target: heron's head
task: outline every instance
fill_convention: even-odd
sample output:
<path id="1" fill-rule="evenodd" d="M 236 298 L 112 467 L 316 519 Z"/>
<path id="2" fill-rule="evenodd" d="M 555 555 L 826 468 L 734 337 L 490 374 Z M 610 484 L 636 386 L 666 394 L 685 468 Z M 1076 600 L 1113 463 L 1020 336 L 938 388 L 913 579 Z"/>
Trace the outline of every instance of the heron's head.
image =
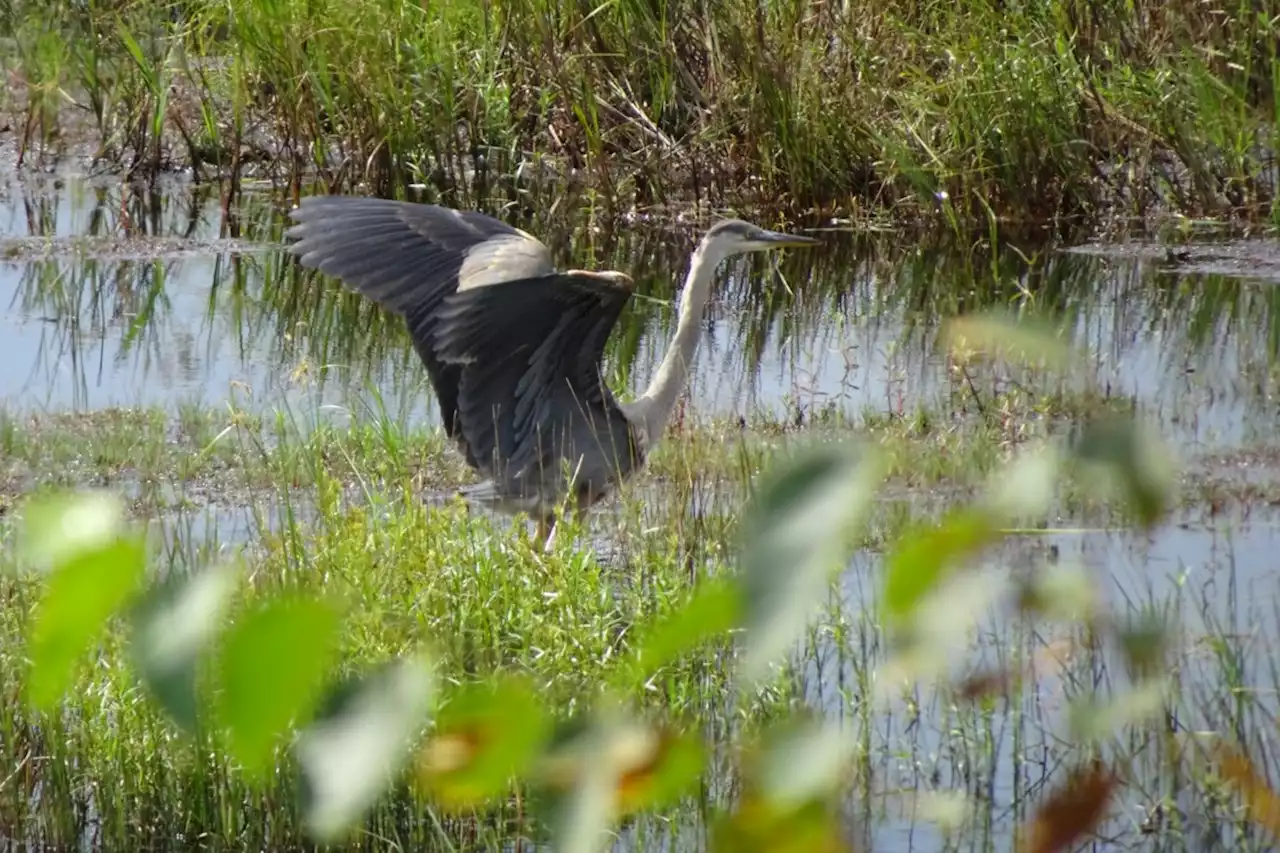
<path id="1" fill-rule="evenodd" d="M 813 238 L 767 230 L 742 220 L 731 219 L 716 223 L 705 235 L 702 242 L 703 251 L 720 258 L 724 258 L 743 253 L 770 250 L 787 247 L 804 247 L 818 245 L 820 241 Z"/>

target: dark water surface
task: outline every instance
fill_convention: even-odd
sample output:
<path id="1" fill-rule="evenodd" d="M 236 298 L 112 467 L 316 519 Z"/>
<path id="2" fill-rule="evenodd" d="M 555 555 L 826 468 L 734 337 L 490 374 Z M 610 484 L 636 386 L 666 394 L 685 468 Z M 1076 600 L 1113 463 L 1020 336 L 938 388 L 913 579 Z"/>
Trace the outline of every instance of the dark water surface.
<path id="1" fill-rule="evenodd" d="M 909 412 L 964 392 L 936 341 L 940 320 L 961 311 L 1024 300 L 1073 318 L 1077 344 L 1087 348 L 1101 392 L 1133 398 L 1186 459 L 1274 445 L 1280 416 L 1276 363 L 1280 350 L 1280 250 L 1268 243 L 1199 248 L 1195 264 L 1161 251 L 1067 252 L 1034 236 L 1009 236 L 998 248 L 832 231 L 823 250 L 737 262 L 726 270 L 706 324 L 690 402 L 694 414 L 811 418 L 828 406 L 851 412 Z M 334 415 L 381 400 L 395 416 L 428 420 L 437 416 L 420 367 L 400 326 L 332 283 L 302 273 L 279 253 L 281 218 L 265 197 L 244 201 L 235 229 L 224 219 L 216 195 L 181 189 L 154 198 L 70 180 L 55 188 L 5 185 L 0 205 L 0 407 L 18 411 L 146 404 L 220 404 L 233 394 L 258 406 L 330 407 Z M 1240 635 L 1239 669 L 1260 709 L 1273 710 L 1278 684 L 1267 651 L 1278 646 L 1280 514 L 1262 505 L 1222 516 L 1190 508 L 1150 536 L 1104 531 L 1069 532 L 1019 539 L 999 556 L 1012 560 L 1049 554 L 1100 570 L 1108 599 L 1119 608 L 1163 601 L 1190 636 Z M 986 791 L 999 818 L 981 837 L 1004 850 L 1030 768 L 999 756 L 983 776 L 948 753 L 946 700 L 930 692 L 917 698 L 928 725 L 913 723 L 897 698 L 870 717 L 862 716 L 859 674 L 837 655 L 813 661 L 814 692 L 825 707 L 851 718 L 883 759 L 878 776 L 903 790 Z M 545 240 L 566 266 L 618 268 L 634 275 L 639 291 L 611 344 L 615 377 L 636 389 L 648 379 L 673 327 L 672 302 L 695 232 L 633 225 L 617 235 L 537 220 L 521 224 Z M 1006 708 L 987 722 L 1009 739 L 1017 725 L 1028 725 L 1018 748 L 1052 765 L 1056 748 L 1041 695 L 1019 717 Z M 877 829 L 875 850 L 940 849 L 938 831 L 910 819 L 917 804 L 899 802 Z M 875 591 L 876 554 L 857 558 L 847 575 L 845 608 L 855 613 Z M 1156 795 L 1135 786 L 1127 790 L 1116 833 L 1137 840 L 1144 808 Z M 1186 725 L 1220 727 L 1214 696 L 1218 675 L 1203 676 L 1204 717 Z M 995 626 L 975 640 L 977 657 L 1000 654 L 1007 631 Z M 1245 466 L 1231 476 L 1275 479 L 1274 467 Z M 1211 647 L 1204 658 L 1211 663 L 1226 653 Z M 883 658 L 868 648 L 866 662 Z"/>

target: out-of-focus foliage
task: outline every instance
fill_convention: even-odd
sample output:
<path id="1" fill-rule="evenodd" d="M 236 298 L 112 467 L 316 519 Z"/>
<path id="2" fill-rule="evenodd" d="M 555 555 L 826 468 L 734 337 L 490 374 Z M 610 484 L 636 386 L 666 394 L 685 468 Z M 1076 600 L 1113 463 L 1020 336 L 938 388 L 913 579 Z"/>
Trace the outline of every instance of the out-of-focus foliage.
<path id="1" fill-rule="evenodd" d="M 1051 793 L 1042 804 L 1025 833 L 1024 844 L 1028 853 L 1049 853 L 1069 849 L 1101 820 L 1118 783 L 1114 774 L 1097 761 L 1090 766 L 1072 773 L 1064 785 Z"/>
<path id="2" fill-rule="evenodd" d="M 739 674 L 748 684 L 764 679 L 770 664 L 792 647 L 811 614 L 811 610 L 826 590 L 831 574 L 843 566 L 843 547 L 851 529 L 860 524 L 869 510 L 881 472 L 880 460 L 871 449 L 858 446 L 826 446 L 813 449 L 770 473 L 755 500 L 744 512 L 743 527 L 746 533 L 741 560 L 740 582 L 744 613 L 745 643 Z"/>
<path id="3" fill-rule="evenodd" d="M 176 576 L 156 585 L 137 608 L 133 628 L 136 639 L 132 647 L 140 677 L 168 714 L 184 729 L 191 731 L 196 728 L 198 711 L 197 676 L 199 660 L 218 633 L 238 577 L 235 565 L 216 564 L 186 576 Z"/>
<path id="4" fill-rule="evenodd" d="M 481 805 L 484 801 L 505 791 L 512 776 L 522 776 L 529 770 L 551 734 L 548 714 L 532 686 L 514 678 L 501 678 L 485 683 L 468 684 L 454 691 L 437 713 L 433 733 L 420 752 L 417 766 L 419 781 L 435 794 L 446 807 L 463 808 Z"/>
<path id="5" fill-rule="evenodd" d="M 145 538 L 137 531 L 125 530 L 122 524 L 123 503 L 111 496 L 99 493 L 75 499 L 66 496 L 42 497 L 28 501 L 25 513 L 26 523 L 20 541 L 23 564 L 47 572 L 47 582 L 31 623 L 28 645 L 31 664 L 26 693 L 36 706 L 52 708 L 73 680 L 75 668 L 101 634 L 111 616 L 137 594 L 143 579 L 146 563 Z"/>
<path id="6" fill-rule="evenodd" d="M 425 660 L 407 659 L 390 663 L 377 671 L 339 685 L 315 722 L 299 737 L 298 756 L 303 776 L 304 811 L 307 824 L 318 837 L 326 839 L 338 836 L 372 804 L 384 784 L 409 761 L 409 749 L 422 729 L 431 698 L 432 672 Z"/>
<path id="7" fill-rule="evenodd" d="M 430 656 L 417 652 L 354 675 L 336 672 L 343 627 L 342 611 L 327 600 L 262 593 L 238 603 L 240 573 L 234 565 L 217 565 L 143 587 L 147 565 L 144 535 L 124 522 L 121 503 L 98 493 L 35 498 L 23 507 L 22 564 L 44 576 L 44 590 L 31 623 L 28 698 L 40 708 L 52 708 L 113 617 L 132 613 L 131 652 L 140 680 L 178 726 L 190 732 L 210 725 L 222 735 L 231 756 L 253 777 L 271 772 L 283 744 L 297 759 L 306 826 L 320 840 L 340 839 L 387 788 L 405 777 L 447 810 L 473 810 L 508 793 L 514 780 L 542 791 L 558 850 L 599 850 L 616 820 L 692 793 L 707 765 L 702 734 L 650 721 L 618 698 L 705 642 L 736 637 L 738 686 L 747 694 L 767 683 L 789 654 L 853 548 L 851 535 L 869 514 L 883 470 L 875 446 L 853 443 L 813 447 L 767 472 L 744 516 L 740 570 L 692 588 L 684 604 L 632 632 L 632 647 L 601 694 L 581 697 L 570 720 L 556 721 L 538 696 L 539 686 L 509 672 L 458 685 L 436 680 Z M 981 609 L 1003 599 L 1030 618 L 1083 621 L 1094 633 L 1110 632 L 1127 663 L 1134 687 L 1106 705 L 1076 700 L 1071 735 L 1084 743 L 1160 712 L 1169 684 L 1161 664 L 1167 637 L 1158 619 L 1113 625 L 1079 571 L 1059 565 L 1012 583 L 997 583 L 979 570 L 980 557 L 1014 519 L 1045 513 L 1060 475 L 1081 472 L 1113 483 L 1141 525 L 1156 524 L 1169 504 L 1170 470 L 1158 442 L 1130 421 L 1083 424 L 1074 438 L 1027 450 L 972 505 L 952 508 L 939 522 L 915 525 L 887 550 L 882 601 L 896 651 L 881 683 L 934 674 Z M 839 814 L 853 747 L 839 725 L 791 719 L 733 745 L 744 783 L 734 806 L 714 820 L 711 839 L 716 850 L 846 850 Z M 1113 771 L 1096 762 L 1075 772 L 1047 797 L 1022 831 L 1027 850 L 1065 850 L 1104 819 L 1117 782 Z M 1035 357 L 1037 331 L 981 317 L 960 327 L 963 340 Z M 1269 827 L 1275 798 L 1241 757 L 1224 761 L 1222 774 L 1245 791 Z M 1017 685 L 1020 671 L 983 671 L 960 683 L 956 694 L 968 702 Z M 1070 361 L 1048 340 L 1049 362 Z"/>
<path id="8" fill-rule="evenodd" d="M 299 598 L 281 598 L 256 606 L 233 622 L 223 642 L 218 661 L 217 717 L 227 730 L 232 754 L 249 772 L 266 773 L 270 768 L 276 743 L 294 722 L 305 722 L 320 698 L 327 673 L 334 661 L 339 623 L 338 614 L 324 602 Z"/>

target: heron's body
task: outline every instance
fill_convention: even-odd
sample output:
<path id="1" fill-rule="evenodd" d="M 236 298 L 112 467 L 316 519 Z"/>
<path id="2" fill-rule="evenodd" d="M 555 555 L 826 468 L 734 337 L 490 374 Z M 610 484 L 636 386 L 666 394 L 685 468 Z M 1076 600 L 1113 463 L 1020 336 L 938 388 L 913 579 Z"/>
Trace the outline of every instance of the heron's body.
<path id="1" fill-rule="evenodd" d="M 623 273 L 555 269 L 546 246 L 528 234 L 481 213 L 371 198 L 324 196 L 307 198 L 290 214 L 298 223 L 287 233 L 302 264 L 341 279 L 350 288 L 402 315 L 436 393 L 446 433 L 486 481 L 460 490 L 469 499 L 509 513 L 525 512 L 537 520 L 544 538 L 566 498 L 578 513 L 611 494 L 616 485 L 640 468 L 663 429 L 686 382 L 715 268 L 723 258 L 740 251 L 818 242 L 766 231 L 735 219 L 717 224 L 703 239 L 694 254 L 683 294 L 675 339 L 649 387 L 634 403 L 620 404 L 602 379 L 601 364 L 606 341 L 631 295 L 631 279 Z"/>

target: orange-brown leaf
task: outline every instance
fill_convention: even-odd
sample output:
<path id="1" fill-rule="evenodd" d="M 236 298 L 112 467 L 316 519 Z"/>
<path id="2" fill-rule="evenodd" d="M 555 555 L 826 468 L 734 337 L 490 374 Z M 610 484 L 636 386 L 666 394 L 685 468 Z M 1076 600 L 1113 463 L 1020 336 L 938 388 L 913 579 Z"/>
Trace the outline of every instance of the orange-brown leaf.
<path id="1" fill-rule="evenodd" d="M 664 730 L 642 754 L 635 755 L 621 771 L 617 783 L 617 795 L 624 808 L 632 808 L 642 799 L 652 785 L 657 770 L 674 742 L 674 737 Z"/>
<path id="2" fill-rule="evenodd" d="M 1041 805 L 1025 833 L 1026 842 L 1025 849 L 1030 853 L 1051 853 L 1067 849 L 1079 838 L 1092 831 L 1102 819 L 1116 785 L 1115 775 L 1098 760 L 1088 767 L 1077 771 Z"/>
<path id="3" fill-rule="evenodd" d="M 982 698 L 1007 692 L 1019 673 L 1016 669 L 1010 668 L 979 671 L 971 675 L 957 685 L 955 691 L 957 698 L 963 701 L 974 701 Z M 1021 675 L 1025 678 L 1035 677 L 1041 670 L 1050 668 L 1061 670 L 1069 663 L 1074 647 L 1070 639 L 1056 641 L 1047 645 L 1036 652 Z"/>
<path id="4" fill-rule="evenodd" d="M 1219 761 L 1220 772 L 1224 779 L 1234 784 L 1243 794 L 1249 810 L 1250 818 L 1276 837 L 1280 839 L 1280 799 L 1267 783 L 1255 770 L 1248 758 L 1238 753 L 1224 749 L 1220 752 Z"/>
<path id="5" fill-rule="evenodd" d="M 1012 678 L 1012 673 L 1006 670 L 990 670 L 973 674 L 957 685 L 956 692 L 957 698 L 963 701 L 973 701 L 986 697 L 1004 693 L 1008 688 Z"/>

